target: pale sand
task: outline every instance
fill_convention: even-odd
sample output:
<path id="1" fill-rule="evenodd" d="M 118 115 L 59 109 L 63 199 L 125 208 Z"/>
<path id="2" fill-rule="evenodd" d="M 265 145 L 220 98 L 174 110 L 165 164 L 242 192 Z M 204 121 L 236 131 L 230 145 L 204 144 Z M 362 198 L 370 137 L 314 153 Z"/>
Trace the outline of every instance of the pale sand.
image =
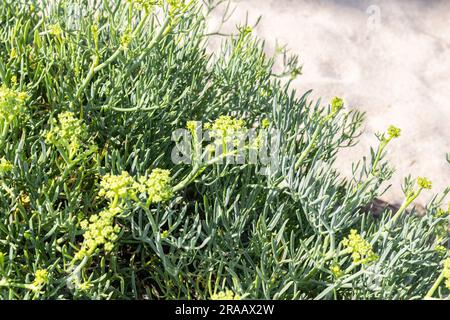
<path id="1" fill-rule="evenodd" d="M 232 2 L 237 11 L 224 27 L 224 31 L 236 30 L 235 26 L 242 23 L 248 13 L 249 24 L 254 23 L 258 17 L 262 16 L 261 22 L 255 29 L 254 33 L 266 40 L 268 53 L 273 53 L 276 41 L 286 45 L 300 57 L 304 72 L 293 84 L 300 93 L 310 89 L 314 89 L 313 96 L 327 101 L 335 95 L 343 96 L 350 107 L 367 112 L 364 133 L 358 145 L 341 153 L 337 165 L 343 174 L 350 174 L 351 162 L 369 154 L 369 147 L 378 145 L 374 133 L 384 131 L 392 123 L 402 129 L 402 137 L 389 145 L 388 158 L 397 171 L 392 180 L 393 187 L 382 198 L 391 203 L 400 203 L 403 198 L 401 186 L 404 177 L 408 175 L 429 177 L 433 182 L 433 192 L 442 192 L 450 183 L 450 165 L 446 161 L 445 155 L 450 148 L 450 1 L 410 0 L 374 0 L 370 1 L 330 0 L 242 0 Z M 434 193 L 426 191 L 416 203 L 424 205 Z M 221 15 L 223 7 L 215 11 L 215 18 Z M 218 21 L 214 18 L 211 22 L 212 31 Z"/>

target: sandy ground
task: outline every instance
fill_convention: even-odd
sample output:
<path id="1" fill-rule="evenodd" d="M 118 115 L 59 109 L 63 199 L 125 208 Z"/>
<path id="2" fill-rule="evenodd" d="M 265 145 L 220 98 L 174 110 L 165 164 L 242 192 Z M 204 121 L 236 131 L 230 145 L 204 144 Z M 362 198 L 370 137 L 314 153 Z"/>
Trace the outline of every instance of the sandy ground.
<path id="1" fill-rule="evenodd" d="M 273 52 L 276 42 L 287 45 L 292 53 L 299 54 L 304 73 L 293 84 L 300 93 L 313 88 L 315 98 L 321 97 L 326 101 L 336 95 L 343 96 L 349 106 L 367 112 L 367 117 L 364 132 L 359 145 L 340 154 L 337 165 L 343 174 L 349 174 L 352 162 L 369 153 L 369 147 L 378 145 L 374 133 L 384 131 L 391 123 L 402 129 L 402 136 L 389 146 L 388 158 L 396 170 L 391 188 L 382 199 L 394 204 L 402 201 L 401 183 L 406 175 L 429 177 L 433 182 L 433 192 L 440 192 L 450 185 L 450 165 L 446 161 L 446 154 L 450 149 L 450 1 L 416 0 L 368 0 L 234 0 L 232 7 L 236 8 L 234 14 L 224 27 L 224 31 L 235 30 L 235 26 L 245 21 L 247 14 L 250 25 L 263 16 L 254 33 L 266 40 L 268 53 Z M 418 204 L 425 204 L 434 193 L 425 191 L 418 200 Z M 217 10 L 211 24 L 211 31 L 216 27 L 223 7 Z"/>

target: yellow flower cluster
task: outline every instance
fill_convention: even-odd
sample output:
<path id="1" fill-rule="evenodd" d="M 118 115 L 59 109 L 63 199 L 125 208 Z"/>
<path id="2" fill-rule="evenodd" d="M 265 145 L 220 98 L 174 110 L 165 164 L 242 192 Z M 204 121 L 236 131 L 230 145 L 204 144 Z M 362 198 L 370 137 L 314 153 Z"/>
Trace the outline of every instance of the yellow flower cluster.
<path id="1" fill-rule="evenodd" d="M 417 181 L 417 185 L 422 189 L 428 189 L 428 190 L 432 189 L 432 182 L 426 178 L 424 177 L 418 177 Z"/>
<path id="2" fill-rule="evenodd" d="M 400 137 L 401 133 L 401 129 L 393 125 L 390 125 L 387 130 L 387 132 L 382 134 L 381 139 L 381 141 L 385 147 L 392 139 L 394 139 Z"/>
<path id="3" fill-rule="evenodd" d="M 162 1 L 160 0 L 128 0 L 132 5 L 136 5 L 134 6 L 139 10 L 144 10 L 148 12 L 151 9 L 156 5 L 161 5 Z"/>
<path id="4" fill-rule="evenodd" d="M 238 134 L 245 129 L 245 121 L 241 119 L 237 119 L 230 116 L 221 116 L 211 123 L 207 123 L 203 126 L 208 130 L 211 130 L 210 136 L 214 138 L 219 139 L 226 140 L 236 134 Z"/>
<path id="5" fill-rule="evenodd" d="M 167 230 L 165 230 L 160 234 L 161 238 L 162 239 L 166 239 L 169 235 L 169 231 Z"/>
<path id="6" fill-rule="evenodd" d="M 195 132 L 198 127 L 199 122 L 195 121 L 187 121 L 186 126 L 186 127 L 191 133 L 195 133 Z"/>
<path id="7" fill-rule="evenodd" d="M 266 118 L 264 118 L 261 123 L 262 127 L 262 128 L 267 129 L 269 128 L 270 124 L 270 120 Z"/>
<path id="8" fill-rule="evenodd" d="M 290 75 L 292 80 L 298 79 L 297 78 L 298 76 L 302 74 L 302 68 L 300 67 L 296 67 L 291 70 L 291 74 Z"/>
<path id="9" fill-rule="evenodd" d="M 120 229 L 119 225 L 114 225 L 114 219 L 122 210 L 118 207 L 113 208 L 109 208 L 101 212 L 97 215 L 93 215 L 87 220 L 81 221 L 80 226 L 85 231 L 83 235 L 84 239 L 82 247 L 75 257 L 78 260 L 84 257 L 93 254 L 98 247 L 103 246 L 106 252 L 108 252 L 112 250 L 114 246 L 114 242 L 117 240 Z"/>
<path id="10" fill-rule="evenodd" d="M 173 195 L 173 190 L 171 185 L 170 170 L 158 169 L 158 168 L 153 170 L 148 177 L 143 177 L 139 178 L 139 185 L 138 190 L 142 193 L 147 193 L 147 198 L 150 203 L 157 203 L 165 201 L 170 199 Z"/>
<path id="11" fill-rule="evenodd" d="M 228 289 L 225 289 L 227 290 L 221 292 L 212 294 L 211 296 L 211 300 L 241 300 L 241 297 L 232 291 Z"/>
<path id="12" fill-rule="evenodd" d="M 92 283 L 88 281 L 87 282 L 77 283 L 75 280 L 74 283 L 76 287 L 77 290 L 82 291 L 86 291 L 90 290 L 93 286 L 93 284 Z"/>
<path id="13" fill-rule="evenodd" d="M 335 118 L 335 117 L 340 111 L 344 106 L 344 102 L 342 98 L 338 97 L 334 97 L 331 101 L 331 111 L 328 115 L 324 116 L 321 122 L 324 123 L 331 120 Z"/>
<path id="14" fill-rule="evenodd" d="M 129 3 L 136 6 L 136 8 L 140 10 L 144 9 L 144 10 L 148 11 L 155 6 L 163 6 L 166 4 L 170 6 L 171 11 L 172 11 L 183 8 L 186 5 L 184 0 L 128 0 Z"/>
<path id="15" fill-rule="evenodd" d="M 128 172 L 124 171 L 119 175 L 106 174 L 102 179 L 100 183 L 100 190 L 98 194 L 100 197 L 104 197 L 111 201 L 110 206 L 98 214 L 93 215 L 87 220 L 80 221 L 80 226 L 84 231 L 84 240 L 81 248 L 75 257 L 75 261 L 83 258 L 83 257 L 92 255 L 99 247 L 103 246 L 104 250 L 108 252 L 112 250 L 120 232 L 120 227 L 114 224 L 114 219 L 124 209 L 120 208 L 119 200 L 129 199 L 138 200 L 136 193 L 138 192 L 147 194 L 147 204 L 156 203 L 168 200 L 173 196 L 173 190 L 171 184 L 170 171 L 161 169 L 154 169 L 148 177 L 141 177 L 137 183 Z M 163 236 L 167 236 L 169 232 L 163 232 Z"/>
<path id="16" fill-rule="evenodd" d="M 0 159 L 0 177 L 12 171 L 13 167 L 12 163 L 7 160 L 4 157 Z"/>
<path id="17" fill-rule="evenodd" d="M 441 254 L 445 254 L 448 250 L 445 246 L 440 245 L 436 245 L 434 248 L 435 251 Z"/>
<path id="18" fill-rule="evenodd" d="M 389 126 L 387 131 L 389 139 L 397 138 L 400 137 L 401 131 L 401 129 L 392 125 L 390 126 Z"/>
<path id="19" fill-rule="evenodd" d="M 156 203 L 168 200 L 173 196 L 173 192 L 171 184 L 170 170 L 157 169 L 152 170 L 149 176 L 140 177 L 137 182 L 126 172 L 124 171 L 119 175 L 106 174 L 100 183 L 100 187 L 99 196 L 104 197 L 110 200 L 114 200 L 115 198 L 122 199 L 127 199 L 136 194 L 136 192 L 145 193 L 150 203 Z"/>
<path id="20" fill-rule="evenodd" d="M 181 8 L 185 5 L 184 0 L 166 0 L 167 4 L 171 7 L 172 10 Z M 161 1 L 161 3 L 164 3 L 164 1 Z"/>
<path id="21" fill-rule="evenodd" d="M 32 284 L 35 288 L 39 288 L 43 286 L 48 283 L 49 280 L 48 275 L 48 271 L 44 269 L 37 269 L 34 275 L 35 278 Z"/>
<path id="22" fill-rule="evenodd" d="M 446 288 L 450 290 L 450 258 L 447 258 L 444 262 L 444 266 L 443 275 L 445 279 L 445 284 Z"/>
<path id="23" fill-rule="evenodd" d="M 19 202 L 22 206 L 27 207 L 30 203 L 30 199 L 29 195 L 25 193 L 21 193 L 19 198 Z"/>
<path id="24" fill-rule="evenodd" d="M 76 118 L 72 112 L 63 112 L 58 115 L 58 122 L 54 119 L 51 120 L 52 128 L 48 131 L 47 131 L 45 136 L 46 142 L 54 145 L 60 147 L 67 148 L 70 153 L 73 154 L 77 151 L 84 139 L 85 140 L 87 136 L 87 132 L 86 127 L 81 120 Z"/>
<path id="25" fill-rule="evenodd" d="M 133 192 L 134 194 L 136 184 L 133 178 L 126 172 L 124 171 L 119 175 L 106 174 L 104 177 L 103 175 L 100 185 L 101 188 L 98 195 L 101 197 L 104 197 L 110 200 L 114 200 L 116 198 L 127 199 Z"/>
<path id="26" fill-rule="evenodd" d="M 342 243 L 346 248 L 350 249 L 351 255 L 354 263 L 368 264 L 369 263 L 377 260 L 378 256 L 373 252 L 372 245 L 367 241 L 362 238 L 357 232 L 357 230 L 352 229 L 347 237 L 343 239 Z"/>
<path id="27" fill-rule="evenodd" d="M 14 90 L 8 88 L 4 86 L 0 86 L 0 118 L 9 123 L 15 119 L 23 113 L 25 109 L 25 103 L 28 97 L 27 93 Z"/>
<path id="28" fill-rule="evenodd" d="M 12 60 L 18 57 L 17 51 L 16 48 L 12 48 L 10 52 L 10 60 Z M 15 82 L 13 80 L 13 78 L 11 82 Z"/>
<path id="29" fill-rule="evenodd" d="M 221 116 L 215 120 L 211 125 L 211 129 L 215 131 L 226 132 L 230 130 L 238 131 L 243 129 L 245 125 L 245 121 L 241 119 L 237 119 L 230 116 Z"/>
<path id="30" fill-rule="evenodd" d="M 344 274 L 344 273 L 341 268 L 339 264 L 335 263 L 330 267 L 331 274 L 332 273 L 335 278 L 339 278 L 343 276 Z"/>
<path id="31" fill-rule="evenodd" d="M 62 36 L 60 35 L 64 32 L 59 24 L 51 24 L 53 25 L 49 25 L 48 33 L 51 35 L 56 36 Z"/>
<path id="32" fill-rule="evenodd" d="M 242 36 L 245 37 L 253 32 L 253 28 L 250 26 L 243 26 L 245 27 L 241 27 L 240 30 L 239 30 Z"/>
<path id="33" fill-rule="evenodd" d="M 120 39 L 121 45 L 122 48 L 126 50 L 133 39 L 133 37 L 132 33 L 130 29 L 127 29 L 122 35 Z"/>
<path id="34" fill-rule="evenodd" d="M 344 103 L 342 98 L 338 97 L 334 97 L 331 101 L 332 113 L 336 113 L 340 111 L 344 106 Z"/>

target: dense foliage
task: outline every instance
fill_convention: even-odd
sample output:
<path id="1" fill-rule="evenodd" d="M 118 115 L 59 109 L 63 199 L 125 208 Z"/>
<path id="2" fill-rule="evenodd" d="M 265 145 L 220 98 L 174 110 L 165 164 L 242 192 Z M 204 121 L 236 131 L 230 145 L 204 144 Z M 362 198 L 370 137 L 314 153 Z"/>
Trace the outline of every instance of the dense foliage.
<path id="1" fill-rule="evenodd" d="M 310 91 L 300 96 L 290 88 L 290 80 L 301 72 L 295 57 L 285 57 L 285 69 L 280 75 L 273 72 L 275 57 L 266 57 L 263 43 L 253 36 L 250 26 L 240 26 L 235 35 L 223 36 L 223 45 L 213 54 L 207 50 L 208 39 L 207 17 L 218 1 L 144 0 L 91 0 L 32 1 L 0 0 L 0 299 L 238 299 L 395 299 L 448 298 L 450 285 L 450 265 L 447 234 L 449 208 L 441 201 L 450 190 L 431 199 L 424 214 L 417 215 L 411 203 L 420 193 L 432 188 L 427 178 L 405 179 L 403 205 L 397 210 L 386 208 L 380 215 L 373 215 L 372 204 L 383 192 L 393 171 L 383 159 L 387 148 L 401 133 L 394 125 L 378 137 L 380 143 L 362 161 L 352 165 L 353 177 L 346 180 L 332 167 L 338 150 L 356 144 L 364 114 L 348 110 L 340 97 L 324 105 L 309 98 Z M 265 130 L 269 139 L 261 135 L 245 149 L 259 150 L 266 140 L 276 140 L 277 152 L 270 152 L 270 166 L 257 162 L 227 163 L 225 156 L 236 156 L 222 143 L 231 141 L 228 128 L 237 131 L 249 128 Z M 173 162 L 174 132 L 185 127 L 191 134 L 188 147 L 193 152 L 188 161 Z M 200 120 L 224 149 L 221 156 L 206 147 L 209 157 L 205 162 L 197 147 L 208 144 L 197 133 L 199 126 Z"/>

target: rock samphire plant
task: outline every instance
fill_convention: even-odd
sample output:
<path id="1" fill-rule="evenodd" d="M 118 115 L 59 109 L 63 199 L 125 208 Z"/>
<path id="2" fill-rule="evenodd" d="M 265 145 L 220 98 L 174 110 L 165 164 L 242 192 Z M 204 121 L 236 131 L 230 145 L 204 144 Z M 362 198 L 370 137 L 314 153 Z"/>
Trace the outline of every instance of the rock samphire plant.
<path id="1" fill-rule="evenodd" d="M 448 205 L 442 202 L 449 190 L 432 198 L 421 215 L 416 214 L 412 202 L 433 185 L 425 178 L 404 180 L 405 199 L 400 208 L 373 215 L 372 204 L 383 193 L 393 171 L 385 160 L 386 149 L 400 136 L 399 128 L 386 126 L 386 133 L 378 135 L 379 143 L 364 159 L 352 165 L 351 178 L 341 176 L 333 166 L 338 151 L 356 144 L 364 114 L 349 110 L 338 96 L 328 103 L 312 102 L 309 92 L 298 94 L 290 88 L 291 80 L 301 72 L 296 57 L 286 57 L 279 49 L 274 57 L 264 54 L 264 45 L 245 24 L 233 36 L 207 31 L 208 17 L 219 1 L 143 0 L 90 0 L 32 1 L 0 0 L 0 299 L 433 299 L 450 297 L 450 270 L 448 244 Z M 236 133 L 253 128 L 257 137 L 239 147 L 260 157 L 265 141 L 272 141 L 265 163 L 238 157 Z M 212 53 L 207 47 L 211 37 L 220 38 L 223 44 Z M 273 68 L 276 57 L 284 58 L 284 70 L 276 75 Z M 210 130 L 209 142 L 201 132 Z M 177 149 L 183 139 L 185 150 Z"/>

